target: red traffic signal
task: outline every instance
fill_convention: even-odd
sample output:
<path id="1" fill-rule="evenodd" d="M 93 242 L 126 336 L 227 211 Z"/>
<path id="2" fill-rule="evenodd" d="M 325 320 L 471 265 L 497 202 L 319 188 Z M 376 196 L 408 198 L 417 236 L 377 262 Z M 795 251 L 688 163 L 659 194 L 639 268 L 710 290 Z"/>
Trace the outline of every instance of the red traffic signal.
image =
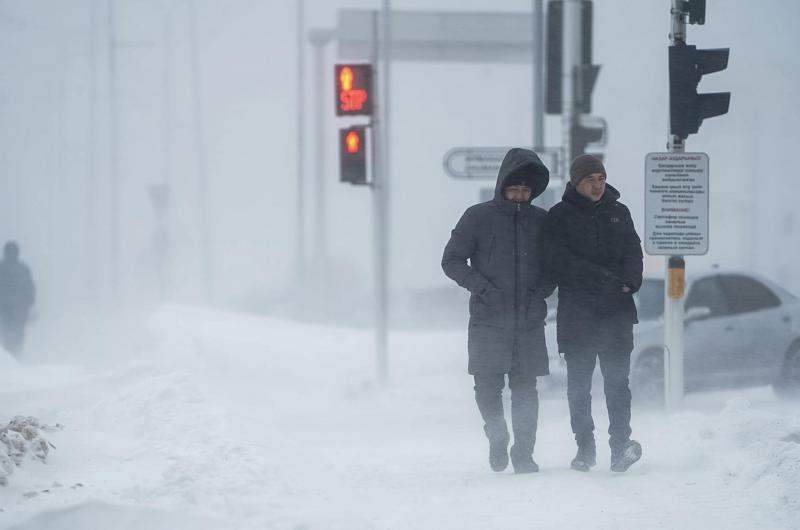
<path id="1" fill-rule="evenodd" d="M 350 130 L 345 137 L 345 149 L 348 154 L 356 154 L 360 152 L 361 148 L 362 138 L 356 131 Z"/>
<path id="2" fill-rule="evenodd" d="M 372 66 L 368 64 L 340 64 L 335 66 L 336 104 L 336 116 L 361 115 L 372 115 L 373 108 L 372 99 Z"/>
<path id="3" fill-rule="evenodd" d="M 340 167 L 340 181 L 355 184 L 367 184 L 366 126 L 355 126 L 347 129 L 340 129 L 340 141 L 339 145 Z"/>

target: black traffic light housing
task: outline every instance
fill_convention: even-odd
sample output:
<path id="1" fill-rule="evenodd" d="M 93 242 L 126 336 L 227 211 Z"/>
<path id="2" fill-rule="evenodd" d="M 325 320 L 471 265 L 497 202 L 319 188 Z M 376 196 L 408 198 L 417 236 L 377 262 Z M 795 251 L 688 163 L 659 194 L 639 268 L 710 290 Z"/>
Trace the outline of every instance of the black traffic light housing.
<path id="1" fill-rule="evenodd" d="M 683 0 L 680 11 L 683 13 L 688 14 L 689 23 L 702 25 L 705 24 L 706 4 L 706 0 Z"/>
<path id="2" fill-rule="evenodd" d="M 354 126 L 339 130 L 340 181 L 350 183 L 356 185 L 362 185 L 367 184 L 367 161 L 366 126 Z"/>
<path id="3" fill-rule="evenodd" d="M 728 112 L 731 92 L 702 94 L 697 94 L 697 87 L 703 75 L 723 70 L 728 66 L 729 48 L 698 50 L 695 46 L 675 45 L 669 47 L 670 112 L 670 133 L 684 140 L 688 135 L 697 133 L 702 122 L 706 118 L 722 115 Z"/>
<path id="4" fill-rule="evenodd" d="M 604 119 L 593 116 L 579 116 L 572 124 L 570 128 L 570 142 L 571 150 L 569 159 L 571 160 L 578 156 L 587 152 L 587 147 L 600 148 L 606 145 L 606 139 L 607 125 Z M 592 153 L 595 157 L 602 158 L 601 154 Z"/>
<path id="5" fill-rule="evenodd" d="M 563 0 L 549 0 L 547 10 L 546 65 L 546 80 L 545 109 L 547 114 L 559 115 L 562 111 L 562 64 L 563 30 Z M 591 96 L 600 66 L 592 65 L 592 53 L 593 9 L 591 0 L 582 0 L 581 5 L 581 30 L 582 38 L 581 63 L 574 74 L 576 91 L 577 111 L 584 113 L 591 113 Z"/>

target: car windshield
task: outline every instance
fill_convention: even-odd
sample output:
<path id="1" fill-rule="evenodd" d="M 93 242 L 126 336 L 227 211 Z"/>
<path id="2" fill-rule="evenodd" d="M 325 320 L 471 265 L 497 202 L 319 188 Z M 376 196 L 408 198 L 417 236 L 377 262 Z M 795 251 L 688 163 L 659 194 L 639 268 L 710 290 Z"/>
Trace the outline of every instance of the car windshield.
<path id="1" fill-rule="evenodd" d="M 640 290 L 634 294 L 634 300 L 636 304 L 639 320 L 651 320 L 656 319 L 662 316 L 664 308 L 664 281 L 659 279 L 645 279 L 642 284 Z"/>

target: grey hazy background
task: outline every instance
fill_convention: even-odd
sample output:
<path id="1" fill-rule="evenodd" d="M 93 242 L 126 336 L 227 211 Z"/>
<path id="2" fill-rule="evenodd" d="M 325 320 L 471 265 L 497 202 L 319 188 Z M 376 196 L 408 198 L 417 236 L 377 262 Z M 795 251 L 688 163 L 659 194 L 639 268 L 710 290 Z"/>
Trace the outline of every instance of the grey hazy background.
<path id="1" fill-rule="evenodd" d="M 308 302 L 296 284 L 296 162 L 297 156 L 296 3 L 289 0 L 196 0 L 205 172 L 208 186 L 213 297 L 208 298 L 204 278 L 190 42 L 190 0 L 116 0 L 117 70 L 120 207 L 120 284 L 115 298 L 109 273 L 111 249 L 108 0 L 0 0 L 0 240 L 16 239 L 38 282 L 40 330 L 67 314 L 94 308 L 125 307 L 153 308 L 161 302 L 154 237 L 157 217 L 147 188 L 168 178 L 172 196 L 165 220 L 172 242 L 167 302 L 209 303 L 291 314 Z M 687 150 L 708 152 L 711 160 L 711 226 L 709 255 L 686 259 L 689 270 L 719 266 L 758 271 L 799 293 L 796 189 L 800 75 L 799 3 L 792 0 L 708 0 L 706 26 L 689 26 L 687 41 L 700 47 L 731 47 L 729 69 L 703 79 L 701 91 L 732 91 L 729 115 L 708 120 L 687 143 Z M 458 216 L 492 183 L 457 181 L 444 175 L 440 163 L 447 148 L 531 144 L 531 73 L 528 65 L 396 63 L 392 66 L 391 106 L 392 248 L 391 290 L 399 301 L 454 288 L 438 267 L 442 249 Z M 610 136 L 605 158 L 610 182 L 620 189 L 641 230 L 643 226 L 643 174 L 645 153 L 665 150 L 668 112 L 667 56 L 669 0 L 595 0 L 594 61 L 602 67 L 593 98 L 593 113 L 608 120 Z M 327 197 L 328 256 L 315 253 L 309 218 L 308 264 L 324 273 L 301 278 L 315 290 L 327 290 L 338 312 L 368 314 L 373 281 L 370 191 L 339 184 L 335 129 L 348 122 L 334 118 L 332 87 L 336 45 L 327 48 L 325 150 L 314 150 L 311 85 L 304 87 L 308 106 L 306 169 L 311 182 L 315 158 L 324 159 L 325 187 L 308 187 L 303 196 L 310 211 L 317 193 Z M 393 0 L 393 9 L 529 12 L 532 2 L 520 0 Z M 333 28 L 340 8 L 380 8 L 380 1 L 306 1 L 307 28 Z M 557 147 L 561 135 L 559 118 L 547 117 L 545 144 Z M 647 258 L 647 270 L 660 274 L 663 258 Z M 306 48 L 307 81 L 314 82 L 310 50 Z M 165 92 L 165 71 L 172 89 Z"/>

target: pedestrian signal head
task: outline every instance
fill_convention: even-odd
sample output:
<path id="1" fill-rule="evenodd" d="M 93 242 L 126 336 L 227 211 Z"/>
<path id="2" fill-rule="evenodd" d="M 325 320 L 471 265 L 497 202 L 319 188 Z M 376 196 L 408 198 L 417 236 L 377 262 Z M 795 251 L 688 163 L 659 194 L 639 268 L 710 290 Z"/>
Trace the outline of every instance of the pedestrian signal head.
<path id="1" fill-rule="evenodd" d="M 370 64 L 340 64 L 335 66 L 336 94 L 336 116 L 361 115 L 372 115 L 373 108 L 372 85 L 372 68 Z"/>
<path id="2" fill-rule="evenodd" d="M 340 129 L 340 144 L 339 148 L 340 164 L 340 181 L 355 184 L 367 184 L 366 131 L 366 126 L 354 126 L 346 129 Z"/>

